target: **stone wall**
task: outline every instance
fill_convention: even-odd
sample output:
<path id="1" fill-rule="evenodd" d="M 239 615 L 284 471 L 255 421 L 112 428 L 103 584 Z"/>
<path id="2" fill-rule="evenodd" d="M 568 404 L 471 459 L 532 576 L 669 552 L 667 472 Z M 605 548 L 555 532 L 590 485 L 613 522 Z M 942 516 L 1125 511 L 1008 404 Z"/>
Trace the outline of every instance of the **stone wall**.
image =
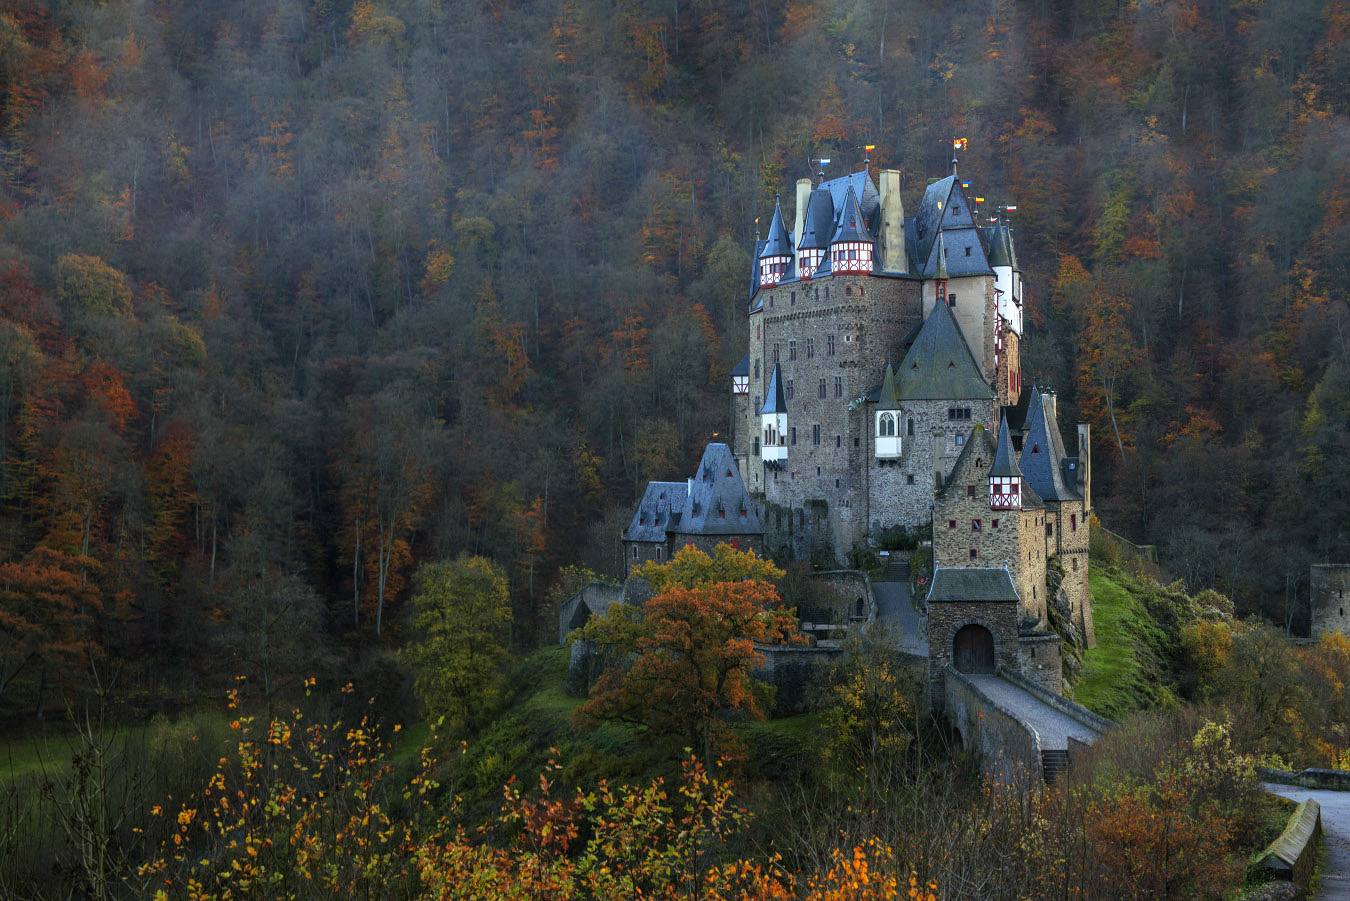
<path id="1" fill-rule="evenodd" d="M 760 557 L 765 556 L 763 535 L 757 534 L 721 535 L 708 535 L 675 533 L 672 537 L 670 553 L 674 554 L 687 545 L 691 545 L 700 550 L 711 555 L 719 544 L 726 544 L 739 551 L 753 550 Z"/>
<path id="2" fill-rule="evenodd" d="M 930 677 L 936 692 L 941 690 L 938 676 L 944 668 L 953 664 L 953 640 L 958 630 L 966 624 L 977 623 L 990 630 L 994 640 L 995 663 L 1010 669 L 1017 668 L 1019 660 L 1017 603 L 1013 602 L 986 603 L 974 602 L 933 602 L 927 605 Z M 934 704 L 941 704 L 940 699 L 935 693 Z"/>
<path id="3" fill-rule="evenodd" d="M 1000 707 L 953 667 L 947 666 L 938 673 L 943 708 L 947 721 L 958 731 L 965 747 L 979 751 L 982 757 L 982 767 L 987 775 L 1007 780 L 1024 780 L 1028 786 L 1041 783 L 1043 776 L 1040 741 L 1035 730 L 1010 711 Z"/>
<path id="4" fill-rule="evenodd" d="M 807 711 L 818 705 L 828 688 L 833 670 L 846 656 L 841 648 L 816 647 L 756 646 L 756 651 L 764 657 L 764 663 L 752 673 L 753 677 L 775 687 L 774 715 L 790 715 Z"/>
<path id="5" fill-rule="evenodd" d="M 1057 634 L 1050 632 L 1021 633 L 1018 643 L 1018 671 L 1030 681 L 1057 695 L 1062 694 L 1062 656 L 1061 639 Z"/>
<path id="6" fill-rule="evenodd" d="M 667 542 L 623 541 L 624 574 L 625 578 L 635 569 L 648 562 L 666 562 L 669 558 L 669 548 Z"/>
<path id="7" fill-rule="evenodd" d="M 1070 600 L 1073 622 L 1083 635 L 1086 647 L 1091 648 L 1096 646 L 1092 617 L 1091 598 L 1088 579 L 1090 528 L 1084 514 L 1083 501 L 1065 501 L 1057 504 L 1047 504 L 1046 518 L 1053 528 L 1046 538 L 1047 557 L 1059 556 L 1064 575 L 1062 589 Z"/>
<path id="8" fill-rule="evenodd" d="M 859 617 L 858 610 L 861 605 L 861 617 L 867 621 L 874 621 L 877 616 L 877 607 L 870 580 L 865 573 L 857 570 L 837 570 L 814 573 L 814 578 L 827 585 L 838 596 L 840 606 L 837 612 L 837 618 L 831 622 L 848 622 Z"/>
<path id="9" fill-rule="evenodd" d="M 1042 506 L 1019 512 L 1019 545 L 1018 556 L 1020 567 L 1014 579 L 1015 584 L 1023 599 L 1024 607 L 1028 616 L 1035 616 L 1040 624 L 1048 623 L 1048 611 L 1049 598 L 1046 581 L 1046 551 L 1044 537 L 1044 526 L 1046 511 Z"/>
<path id="10" fill-rule="evenodd" d="M 1310 628 L 1312 637 L 1317 638 L 1327 632 L 1338 632 L 1350 634 L 1350 588 L 1350 564 L 1324 564 L 1312 566 L 1310 572 L 1310 605 L 1311 611 Z"/>

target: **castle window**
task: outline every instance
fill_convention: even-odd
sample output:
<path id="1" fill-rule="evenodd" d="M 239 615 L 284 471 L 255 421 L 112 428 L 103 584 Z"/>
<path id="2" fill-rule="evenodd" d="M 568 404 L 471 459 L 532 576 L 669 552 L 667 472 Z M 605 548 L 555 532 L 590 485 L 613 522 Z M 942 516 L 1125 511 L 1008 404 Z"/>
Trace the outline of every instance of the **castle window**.
<path id="1" fill-rule="evenodd" d="M 663 557 L 663 549 L 659 545 L 656 549 L 656 561 L 660 562 Z"/>
<path id="2" fill-rule="evenodd" d="M 1022 437 L 1015 434 L 1012 438 L 1013 450 L 1019 453 L 1022 451 Z"/>
<path id="3" fill-rule="evenodd" d="M 915 484 L 915 476 L 912 474 L 907 474 L 907 484 Z"/>
<path id="4" fill-rule="evenodd" d="M 632 549 L 632 555 L 633 559 L 638 559 L 638 548 L 635 544 Z"/>
<path id="5" fill-rule="evenodd" d="M 773 309 L 774 305 L 774 300 L 772 295 L 770 295 L 769 300 L 769 308 Z"/>
<path id="6" fill-rule="evenodd" d="M 976 468 L 982 468 L 982 458 L 976 458 L 975 464 Z"/>
<path id="7" fill-rule="evenodd" d="M 949 520 L 948 527 L 950 529 L 954 529 L 956 526 L 956 521 L 954 520 Z"/>
<path id="8" fill-rule="evenodd" d="M 1076 514 L 1071 514 L 1071 531 L 1076 531 Z"/>
<path id="9" fill-rule="evenodd" d="M 790 429 L 790 442 L 794 447 L 797 443 L 796 436 L 796 427 L 792 426 Z"/>
<path id="10" fill-rule="evenodd" d="M 790 305 L 795 305 L 796 297 L 796 291 L 791 291 L 790 294 Z"/>
<path id="11" fill-rule="evenodd" d="M 756 380 L 760 380 L 760 362 L 757 358 L 754 362 L 754 377 Z"/>
<path id="12" fill-rule="evenodd" d="M 820 290 L 818 286 L 816 289 L 815 287 L 815 297 L 814 299 L 818 301 L 820 298 Z"/>
<path id="13" fill-rule="evenodd" d="M 858 436 L 854 436 L 854 447 L 858 447 L 860 443 L 860 440 Z"/>
<path id="14" fill-rule="evenodd" d="M 1038 454 L 1039 452 L 1039 448 L 1038 444 L 1034 444 L 1032 449 L 1032 453 L 1034 454 Z"/>
<path id="15" fill-rule="evenodd" d="M 966 257 L 970 257 L 971 255 L 971 248 L 968 246 L 964 248 Z"/>
<path id="16" fill-rule="evenodd" d="M 955 437 L 955 443 L 957 447 L 962 447 L 964 444 L 965 436 L 958 433 Z"/>
<path id="17" fill-rule="evenodd" d="M 758 410 L 762 409 L 761 397 L 757 395 L 755 397 L 755 409 Z"/>
<path id="18" fill-rule="evenodd" d="M 757 437 L 753 439 L 753 454 L 758 455 L 760 451 L 760 439 Z"/>
<path id="19" fill-rule="evenodd" d="M 1045 529 L 1047 537 L 1053 537 L 1053 522 L 1046 522 Z"/>
<path id="20" fill-rule="evenodd" d="M 788 355 L 789 361 L 794 361 L 797 359 L 796 342 L 795 340 L 789 340 L 789 348 Z"/>
<path id="21" fill-rule="evenodd" d="M 826 286 L 825 289 L 825 299 L 828 300 L 829 298 L 829 290 L 830 290 L 828 286 Z"/>
<path id="22" fill-rule="evenodd" d="M 832 334 L 827 335 L 827 356 L 835 356 L 835 336 Z"/>
<path id="23" fill-rule="evenodd" d="M 994 530 L 999 528 L 999 519 L 991 519 L 991 526 Z"/>
<path id="24" fill-rule="evenodd" d="M 884 413 L 880 418 L 878 431 L 878 435 L 883 437 L 894 436 L 895 432 L 895 424 L 893 416 L 889 413 Z"/>
<path id="25" fill-rule="evenodd" d="M 758 323 L 756 326 L 756 340 L 759 340 L 761 336 L 761 332 L 760 331 L 761 327 Z"/>
<path id="26" fill-rule="evenodd" d="M 956 298 L 955 294 L 949 294 L 947 297 L 947 303 L 950 308 L 954 309 L 956 305 Z"/>
<path id="27" fill-rule="evenodd" d="M 864 296 L 865 294 L 865 289 L 863 286 L 859 286 L 858 290 L 859 294 L 859 296 Z"/>
<path id="28" fill-rule="evenodd" d="M 842 398 L 843 395 L 842 376 L 834 376 L 834 398 Z"/>
<path id="29" fill-rule="evenodd" d="M 818 397 L 822 399 L 826 398 L 826 381 L 823 377 L 818 380 Z"/>
<path id="30" fill-rule="evenodd" d="M 840 435 L 836 435 L 836 446 L 837 448 L 841 447 L 841 437 Z"/>
<path id="31" fill-rule="evenodd" d="M 820 446 L 820 424 L 813 424 L 813 445 Z"/>
<path id="32" fill-rule="evenodd" d="M 977 557 L 977 549 L 971 548 L 969 551 L 969 559 L 974 561 Z"/>
<path id="33" fill-rule="evenodd" d="M 835 487 L 837 490 L 840 486 L 840 479 L 836 477 L 835 482 Z"/>
<path id="34" fill-rule="evenodd" d="M 967 496 L 971 498 L 975 497 L 975 485 L 967 485 Z"/>
<path id="35" fill-rule="evenodd" d="M 1077 558 L 1076 556 L 1072 558 L 1072 568 L 1075 572 L 1078 568 L 1077 563 Z"/>
<path id="36" fill-rule="evenodd" d="M 971 532 L 982 532 L 982 524 L 980 519 L 973 519 L 971 525 Z"/>
<path id="37" fill-rule="evenodd" d="M 732 550 L 739 550 L 739 538 L 732 537 L 730 544 Z"/>
<path id="38" fill-rule="evenodd" d="M 850 286 L 846 286 L 846 296 L 852 296 L 852 287 Z"/>
<path id="39" fill-rule="evenodd" d="M 808 337 L 806 340 L 806 359 L 813 359 L 814 355 L 814 338 Z"/>
<path id="40" fill-rule="evenodd" d="M 725 519 L 725 513 L 724 509 L 718 508 L 718 519 Z"/>
<path id="41" fill-rule="evenodd" d="M 794 381 L 793 379 L 786 379 L 786 387 L 785 391 L 787 400 L 792 400 L 795 394 Z"/>
<path id="42" fill-rule="evenodd" d="M 772 356 L 773 362 L 778 363 L 780 362 L 780 347 L 779 343 L 774 343 L 772 347 Z"/>
<path id="43" fill-rule="evenodd" d="M 907 435 L 912 437 L 914 434 L 914 422 L 912 418 L 907 420 Z"/>

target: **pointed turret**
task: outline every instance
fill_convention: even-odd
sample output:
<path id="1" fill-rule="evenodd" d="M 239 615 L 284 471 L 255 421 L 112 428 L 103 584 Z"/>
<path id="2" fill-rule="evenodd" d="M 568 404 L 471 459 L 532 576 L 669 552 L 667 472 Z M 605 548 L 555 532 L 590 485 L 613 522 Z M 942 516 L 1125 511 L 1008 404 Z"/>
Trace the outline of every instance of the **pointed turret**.
<path id="1" fill-rule="evenodd" d="M 876 429 L 876 458 L 881 459 L 895 459 L 900 457 L 902 452 L 902 439 L 900 426 L 901 416 L 901 408 L 895 375 L 889 362 L 886 367 L 875 411 Z"/>
<path id="2" fill-rule="evenodd" d="M 996 451 L 989 478 L 990 488 L 990 508 L 998 510 L 1021 510 L 1022 476 L 1013 449 L 1006 417 L 1001 423 Z"/>
<path id="3" fill-rule="evenodd" d="M 787 459 L 788 426 L 787 421 L 787 407 L 779 365 L 775 364 L 769 383 L 766 400 L 760 412 L 762 432 L 761 439 L 761 455 L 764 462 L 779 462 Z"/>
<path id="4" fill-rule="evenodd" d="M 810 279 L 815 275 L 825 256 L 834 225 L 833 203 L 830 190 L 826 187 L 817 187 L 810 195 L 797 248 L 799 279 Z"/>
<path id="5" fill-rule="evenodd" d="M 874 267 L 875 245 L 852 184 L 850 183 L 835 222 L 835 230 L 830 242 L 831 271 L 836 274 L 848 272 L 872 272 Z"/>
<path id="6" fill-rule="evenodd" d="M 759 283 L 762 288 L 775 285 L 787 277 L 793 257 L 792 241 L 785 227 L 779 202 L 776 200 L 768 236 L 758 254 L 759 272 Z"/>

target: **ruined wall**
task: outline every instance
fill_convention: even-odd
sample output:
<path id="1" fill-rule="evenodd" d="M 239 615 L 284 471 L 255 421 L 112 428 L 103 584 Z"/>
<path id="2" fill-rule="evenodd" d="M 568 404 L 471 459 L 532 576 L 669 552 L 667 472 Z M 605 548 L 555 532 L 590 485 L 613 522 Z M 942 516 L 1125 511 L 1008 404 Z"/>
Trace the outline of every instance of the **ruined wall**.
<path id="1" fill-rule="evenodd" d="M 1310 572 L 1310 601 L 1311 613 L 1310 626 L 1312 638 L 1317 638 L 1326 633 L 1334 631 L 1350 635 L 1350 568 L 1350 564 L 1324 564 L 1312 566 Z"/>

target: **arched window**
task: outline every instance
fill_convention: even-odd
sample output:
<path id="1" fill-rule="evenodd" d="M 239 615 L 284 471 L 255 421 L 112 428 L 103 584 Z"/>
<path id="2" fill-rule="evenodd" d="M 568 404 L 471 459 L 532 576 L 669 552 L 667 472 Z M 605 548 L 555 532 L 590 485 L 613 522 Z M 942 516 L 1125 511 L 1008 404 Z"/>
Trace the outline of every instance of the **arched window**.
<path id="1" fill-rule="evenodd" d="M 878 435 L 884 437 L 895 435 L 895 421 L 893 416 L 889 413 L 883 413 L 879 422 Z"/>
<path id="2" fill-rule="evenodd" d="M 914 423 L 911 417 L 907 422 L 907 435 L 911 437 L 914 435 Z"/>

